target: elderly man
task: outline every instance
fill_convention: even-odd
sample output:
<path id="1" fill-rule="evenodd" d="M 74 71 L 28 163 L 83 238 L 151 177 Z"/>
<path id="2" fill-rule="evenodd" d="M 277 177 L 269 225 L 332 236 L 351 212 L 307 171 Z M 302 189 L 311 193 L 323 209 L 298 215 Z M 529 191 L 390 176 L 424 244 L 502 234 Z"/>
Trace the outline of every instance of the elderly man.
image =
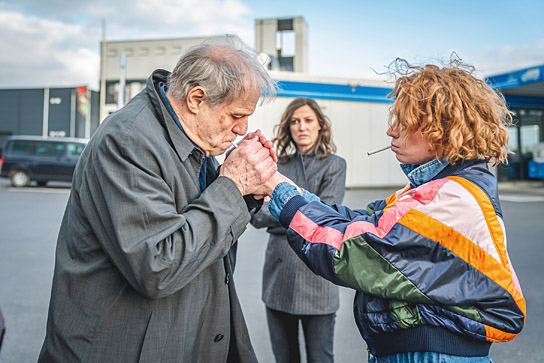
<path id="1" fill-rule="evenodd" d="M 108 117 L 99 128 L 84 151 L 74 174 L 72 190 L 58 237 L 55 267 L 46 336 L 39 358 L 41 362 L 252 362 L 256 360 L 232 279 L 236 243 L 250 219 L 248 197 L 275 172 L 275 157 L 270 144 L 259 132 L 251 133 L 228 156 L 220 169 L 214 157 L 225 152 L 237 136 L 247 134 L 248 120 L 263 93 L 274 93 L 274 83 L 255 57 L 226 43 L 203 43 L 184 54 L 171 74 L 162 70 L 155 71 L 149 78 L 145 89 L 122 109 Z"/>

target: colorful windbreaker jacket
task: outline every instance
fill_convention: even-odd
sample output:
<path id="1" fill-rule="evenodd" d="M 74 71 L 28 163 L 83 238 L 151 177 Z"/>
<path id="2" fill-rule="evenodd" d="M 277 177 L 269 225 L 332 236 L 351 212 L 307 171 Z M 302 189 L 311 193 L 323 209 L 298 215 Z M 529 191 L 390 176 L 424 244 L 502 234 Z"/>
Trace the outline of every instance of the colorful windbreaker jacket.
<path id="1" fill-rule="evenodd" d="M 408 186 L 385 199 L 369 204 L 366 210 L 354 210 L 338 205 L 331 206 L 319 201 L 308 202 L 300 195 L 289 200 L 280 213 L 280 221 L 288 230 L 287 234 L 290 245 L 313 271 L 336 284 L 356 289 L 354 312 L 357 325 L 372 355 L 381 356 L 409 351 L 432 351 L 465 356 L 482 356 L 488 354 L 491 342 L 511 341 L 522 330 L 527 306 L 506 249 L 507 242 L 498 196 L 496 180 L 483 162 L 466 162 L 455 166 L 449 165 L 432 180 L 416 188 Z"/>

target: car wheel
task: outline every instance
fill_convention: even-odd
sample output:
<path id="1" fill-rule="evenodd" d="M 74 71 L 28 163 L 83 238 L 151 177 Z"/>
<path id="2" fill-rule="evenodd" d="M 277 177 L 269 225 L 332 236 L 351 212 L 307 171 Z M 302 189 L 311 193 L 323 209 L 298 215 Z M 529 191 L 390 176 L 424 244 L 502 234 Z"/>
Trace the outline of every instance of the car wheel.
<path id="1" fill-rule="evenodd" d="M 17 187 L 25 187 L 30 183 L 30 179 L 29 175 L 26 171 L 22 170 L 15 170 L 10 174 L 10 178 L 12 186 Z"/>

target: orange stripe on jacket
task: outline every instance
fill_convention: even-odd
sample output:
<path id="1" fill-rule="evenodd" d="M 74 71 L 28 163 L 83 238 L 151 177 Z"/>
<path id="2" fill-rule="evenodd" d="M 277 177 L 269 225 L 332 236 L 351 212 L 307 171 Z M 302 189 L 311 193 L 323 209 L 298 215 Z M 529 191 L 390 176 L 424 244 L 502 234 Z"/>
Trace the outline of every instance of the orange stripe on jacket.
<path id="1" fill-rule="evenodd" d="M 509 267 L 502 264 L 474 243 L 464 236 L 453 229 L 417 210 L 412 210 L 401 219 L 399 223 L 419 234 L 441 244 L 482 273 L 491 279 L 513 296 L 517 305 L 525 316 L 526 313 L 526 303 L 521 293 L 517 290 L 509 270 Z"/>
<path id="2" fill-rule="evenodd" d="M 461 184 L 465 189 L 471 193 L 480 206 L 488 225 L 491 236 L 502 263 L 504 266 L 508 266 L 508 259 L 505 245 L 504 244 L 504 237 L 502 228 L 498 220 L 498 218 L 491 202 L 485 193 L 480 188 L 464 178 L 458 177 L 446 177 L 449 179 Z"/>
<path id="3" fill-rule="evenodd" d="M 507 342 L 513 340 L 519 334 L 515 334 L 504 332 L 490 326 L 484 324 L 484 326 L 486 330 L 486 336 L 487 336 L 486 340 L 492 342 Z"/>
<path id="4" fill-rule="evenodd" d="M 324 243 L 330 245 L 339 250 L 343 242 L 353 237 L 366 233 L 371 233 L 382 239 L 404 215 L 417 206 L 431 202 L 442 185 L 449 181 L 445 179 L 440 179 L 429 183 L 416 190 L 411 191 L 409 186 L 385 199 L 392 205 L 386 207 L 382 216 L 379 220 L 377 228 L 373 223 L 362 221 L 358 221 L 348 224 L 344 233 L 329 227 L 321 227 L 298 210 L 290 223 L 291 228 L 306 240 L 312 243 Z"/>

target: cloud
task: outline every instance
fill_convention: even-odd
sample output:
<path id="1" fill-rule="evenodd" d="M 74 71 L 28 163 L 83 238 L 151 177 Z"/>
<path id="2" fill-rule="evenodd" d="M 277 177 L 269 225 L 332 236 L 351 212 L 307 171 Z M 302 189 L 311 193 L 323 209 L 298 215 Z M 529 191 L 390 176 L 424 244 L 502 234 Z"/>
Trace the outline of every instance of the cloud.
<path id="1" fill-rule="evenodd" d="M 240 0 L 100 0 L 89 2 L 66 0 L 24 0 L 12 1 L 0 0 L 0 7 L 28 15 L 57 20 L 67 23 L 81 23 L 87 21 L 95 21 L 98 27 L 100 18 L 104 18 L 109 22 L 121 28 L 137 30 L 138 33 L 156 29 L 169 32 L 176 31 L 190 31 L 199 33 L 204 30 L 228 26 L 235 26 L 243 16 L 249 15 L 252 11 Z"/>
<path id="2" fill-rule="evenodd" d="M 208 36 L 229 33 L 236 33 L 249 45 L 253 45 L 254 13 L 244 2 L 253 6 L 248 0 L 96 0 L 92 1 L 54 0 L 0 0 L 0 87 L 28 87 L 57 86 L 86 84 L 97 89 L 99 73 L 99 44 L 101 37 L 101 18 L 106 20 L 106 39 L 111 40 L 121 40 Z M 397 37 L 387 38 L 387 32 L 377 37 L 370 37 L 365 33 L 359 33 L 360 23 L 355 27 L 352 35 L 342 36 L 317 22 L 310 25 L 309 64 L 311 74 L 352 78 L 383 78 L 372 71 L 384 72 L 385 66 L 397 56 L 403 56 L 410 60 L 418 59 L 418 55 L 450 55 L 448 49 L 455 44 L 461 57 L 488 75 L 506 72 L 544 63 L 544 40 L 500 46 L 476 48 L 473 44 L 454 38 L 439 43 L 423 41 L 424 35 L 413 36 L 399 43 Z"/>
<path id="3" fill-rule="evenodd" d="M 35 17 L 26 17 L 19 13 L 8 11 L 0 11 L 0 33 L 2 34 L 0 58 L 0 78 L 2 87 L 72 86 L 82 84 L 97 85 L 99 57 L 97 53 L 98 47 L 96 40 L 83 26 L 66 24 L 57 21 L 45 20 Z"/>
<path id="4" fill-rule="evenodd" d="M 99 73 L 99 45 L 101 37 L 101 18 L 106 20 L 106 39 L 113 40 L 168 38 L 196 36 L 204 36 L 231 33 L 237 34 L 248 44 L 252 45 L 253 23 L 250 17 L 251 11 L 241 0 L 164 0 L 160 1 L 140 0 L 96 0 L 92 2 L 85 2 L 62 0 L 19 0 L 15 2 L 0 1 L 0 87 L 18 87 L 71 86 L 85 84 L 97 89 Z"/>
<path id="5" fill-rule="evenodd" d="M 486 75 L 494 75 L 531 67 L 544 64 L 544 40 L 540 40 L 533 44 L 515 45 L 506 45 L 499 47 L 487 47 L 476 53 L 470 57 L 481 63 L 481 68 L 485 70 Z"/>
<path id="6" fill-rule="evenodd" d="M 497 75 L 544 64 L 544 40 L 540 40 L 530 44 L 507 44 L 499 46 L 485 46 L 476 50 L 460 48 L 445 48 L 440 50 L 437 46 L 434 50 L 417 49 L 417 45 L 402 48 L 395 45 L 394 50 L 390 46 L 384 45 L 379 53 L 353 51 L 348 58 L 343 54 L 337 54 L 329 55 L 330 51 L 324 50 L 322 57 L 312 58 L 310 67 L 321 70 L 321 75 L 337 75 L 343 77 L 348 77 L 375 79 L 384 79 L 388 78 L 374 72 L 386 72 L 388 64 L 401 54 L 409 61 L 417 65 L 429 63 L 444 65 L 448 63 L 450 55 L 454 52 L 466 63 L 472 65 L 476 68 L 475 76 L 482 78 L 493 75 Z M 342 64 L 342 67 L 337 67 L 336 64 Z M 424 56 L 418 54 L 426 54 Z"/>
<path id="7" fill-rule="evenodd" d="M 99 15 L 106 20 L 108 39 L 131 39 L 189 36 L 215 35 L 225 33 L 235 33 L 246 39 L 252 29 L 252 22 L 245 18 L 251 14 L 250 9 L 239 0 L 172 0 L 154 1 L 142 0 L 126 1 L 115 2 L 115 7 L 106 7 L 104 12 Z M 92 9 L 88 9 L 89 14 Z"/>

